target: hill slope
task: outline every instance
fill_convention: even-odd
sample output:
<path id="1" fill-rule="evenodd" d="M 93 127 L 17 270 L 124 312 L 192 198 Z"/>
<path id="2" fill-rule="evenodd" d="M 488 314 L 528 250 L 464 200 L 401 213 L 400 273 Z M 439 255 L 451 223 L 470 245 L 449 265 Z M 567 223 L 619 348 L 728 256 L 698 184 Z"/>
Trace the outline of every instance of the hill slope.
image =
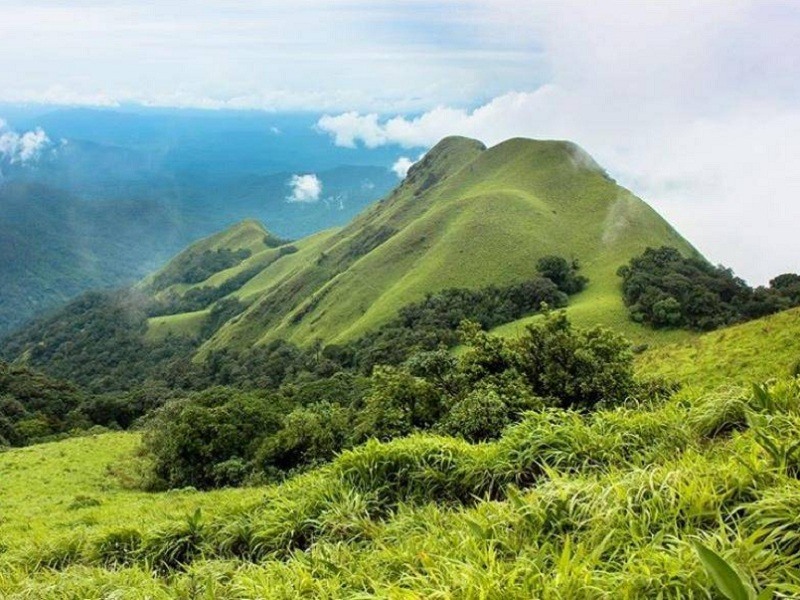
<path id="1" fill-rule="evenodd" d="M 268 267 L 260 276 L 260 295 L 237 321 L 226 324 L 202 348 L 241 347 L 283 338 L 304 346 L 318 338 L 330 343 L 350 340 L 392 318 L 400 307 L 446 287 L 474 287 L 515 282 L 534 276 L 536 260 L 547 253 L 577 258 L 592 283 L 572 311 L 592 313 L 590 317 L 605 323 L 627 320 L 620 296 L 616 268 L 649 246 L 672 245 L 687 253 L 695 251 L 655 211 L 607 177 L 579 147 L 566 142 L 513 139 L 486 150 L 479 142 L 463 138 L 445 138 L 409 171 L 406 181 L 389 196 L 366 211 L 346 227 L 304 246 L 304 251 Z"/>
<path id="2" fill-rule="evenodd" d="M 141 283 L 131 293 L 152 299 L 151 306 L 143 307 L 139 300 L 123 303 L 137 306 L 134 337 L 143 335 L 146 343 L 181 338 L 198 345 L 197 360 L 220 349 L 245 349 L 281 340 L 308 347 L 318 339 L 328 345 L 352 341 L 393 319 L 400 309 L 444 289 L 513 285 L 537 276 L 536 260 L 550 253 L 576 259 L 590 281 L 587 289 L 570 301 L 571 316 L 578 325 L 605 324 L 620 328 L 633 340 L 674 340 L 688 334 L 662 334 L 629 322 L 616 269 L 649 246 L 671 245 L 688 254 L 697 252 L 650 207 L 611 180 L 582 149 L 568 142 L 513 139 L 488 149 L 476 140 L 453 137 L 443 140 L 410 170 L 404 182 L 384 199 L 365 210 L 344 228 L 327 230 L 293 242 L 276 238 L 255 221 L 246 221 L 191 246 Z M 10 360 L 26 355 L 25 348 L 35 348 L 36 366 L 48 370 L 44 357 L 60 355 L 54 348 L 52 330 L 63 331 L 56 314 L 48 326 L 35 325 L 8 340 L 3 354 Z M 140 341 L 126 340 L 144 354 Z M 512 334 L 519 322 L 506 327 Z"/>
<path id="3" fill-rule="evenodd" d="M 800 374 L 800 309 L 795 308 L 756 320 L 708 333 L 691 340 L 651 349 L 639 356 L 637 361 L 640 371 L 652 376 L 662 376 L 701 389 L 713 389 L 723 384 L 737 385 Z"/>
<path id="4" fill-rule="evenodd" d="M 698 541 L 718 552 L 757 588 L 771 587 L 775 597 L 796 597 L 800 586 L 796 518 L 800 493 L 796 459 L 778 467 L 762 441 L 797 444 L 800 419 L 800 380 L 782 380 L 768 387 L 770 405 L 761 404 L 744 389 L 715 394 L 686 389 L 674 397 L 584 414 L 567 411 L 532 412 L 495 442 L 476 444 L 427 434 L 381 443 L 374 441 L 338 456 L 332 463 L 273 486 L 203 492 L 183 490 L 146 494 L 123 487 L 139 437 L 133 433 L 118 433 L 70 440 L 0 453 L 4 517 L 0 525 L 0 594 L 7 598 L 120 597 L 295 597 L 346 598 L 428 597 L 583 598 L 719 597 L 692 544 Z M 797 310 L 701 336 L 695 346 L 715 361 L 701 360 L 691 374 L 683 357 L 668 348 L 640 365 L 647 374 L 670 372 L 703 381 L 741 368 L 740 346 L 745 341 L 760 358 L 743 378 L 780 376 L 793 348 L 758 333 L 764 331 L 800 338 Z"/>

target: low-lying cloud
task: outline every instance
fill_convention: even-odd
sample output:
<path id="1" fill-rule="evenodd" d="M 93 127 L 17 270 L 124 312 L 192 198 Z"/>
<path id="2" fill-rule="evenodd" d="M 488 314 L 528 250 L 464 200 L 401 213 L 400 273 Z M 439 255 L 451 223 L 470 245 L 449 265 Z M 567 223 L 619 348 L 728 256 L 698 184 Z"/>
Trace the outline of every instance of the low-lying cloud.
<path id="1" fill-rule="evenodd" d="M 290 202 L 312 203 L 318 201 L 322 193 L 323 186 L 321 180 L 314 174 L 304 174 L 302 175 L 293 175 L 288 184 L 291 188 L 291 193 L 286 199 Z"/>
<path id="2" fill-rule="evenodd" d="M 19 164 L 37 160 L 44 151 L 53 144 L 43 129 L 39 128 L 20 134 L 9 129 L 7 122 L 0 118 L 0 158 L 12 164 Z"/>
<path id="3" fill-rule="evenodd" d="M 406 156 L 402 156 L 392 165 L 391 169 L 400 179 L 404 179 L 406 177 L 409 170 L 417 161 L 413 160 Z"/>
<path id="4" fill-rule="evenodd" d="M 411 116 L 350 112 L 325 116 L 316 125 L 341 147 L 429 147 L 448 134 L 475 137 L 490 146 L 517 135 L 539 139 L 566 139 L 578 143 L 612 176 L 653 205 L 712 261 L 724 263 L 753 283 L 763 283 L 779 272 L 800 271 L 800 250 L 795 227 L 800 221 L 800 110 L 800 7 L 796 3 L 741 0 L 723 3 L 684 2 L 646 3 L 623 0 L 614 4 L 565 1 L 534 6 L 530 34 L 541 42 L 541 59 L 549 74 L 541 86 L 500 94 L 474 107 L 442 106 Z"/>

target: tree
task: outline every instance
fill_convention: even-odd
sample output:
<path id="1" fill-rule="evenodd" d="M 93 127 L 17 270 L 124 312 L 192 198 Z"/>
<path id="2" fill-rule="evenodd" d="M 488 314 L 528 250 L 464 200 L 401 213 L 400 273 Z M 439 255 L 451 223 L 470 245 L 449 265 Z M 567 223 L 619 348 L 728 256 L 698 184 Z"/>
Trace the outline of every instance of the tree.
<path id="1" fill-rule="evenodd" d="M 544 277 L 549 279 L 563 292 L 569 295 L 577 293 L 583 290 L 588 282 L 587 278 L 577 274 L 580 266 L 577 260 L 569 262 L 563 257 L 555 255 L 548 255 L 539 259 L 537 263 L 537 271 Z"/>
<path id="2" fill-rule="evenodd" d="M 415 377 L 403 369 L 394 367 L 376 367 L 373 374 L 371 391 L 364 401 L 363 409 L 359 413 L 355 429 L 356 440 L 364 440 L 373 437 L 384 440 L 410 434 L 413 430 L 430 428 L 443 414 L 442 396 L 433 384 L 420 377 Z"/>
<path id="3" fill-rule="evenodd" d="M 633 357 L 629 342 L 622 337 L 604 328 L 574 329 L 564 312 L 549 313 L 543 321 L 527 326 L 525 334 L 518 339 L 508 342 L 512 364 L 527 381 L 536 396 L 555 399 L 561 407 L 591 408 L 602 401 L 611 402 L 624 400 L 636 390 L 633 369 Z"/>
<path id="4" fill-rule="evenodd" d="M 768 315 L 800 304 L 800 275 L 789 273 L 777 276 L 770 283 L 770 287 L 751 288 L 728 268 L 712 265 L 698 257 L 684 257 L 676 248 L 650 248 L 619 269 L 618 273 L 623 279 L 623 296 L 632 320 L 656 327 L 677 327 L 699 330 L 710 330 L 730 324 Z"/>

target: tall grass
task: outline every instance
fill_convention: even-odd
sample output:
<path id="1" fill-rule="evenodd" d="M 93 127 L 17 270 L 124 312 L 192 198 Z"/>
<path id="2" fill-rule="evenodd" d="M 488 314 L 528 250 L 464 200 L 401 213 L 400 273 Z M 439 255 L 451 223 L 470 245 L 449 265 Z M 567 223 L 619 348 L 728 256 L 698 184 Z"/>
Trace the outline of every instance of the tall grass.
<path id="1" fill-rule="evenodd" d="M 584 414 L 556 410 L 531 413 L 494 443 L 472 444 L 451 438 L 423 435 L 383 443 L 373 442 L 342 454 L 333 463 L 260 492 L 262 498 L 194 511 L 155 527 L 129 526 L 62 534 L 45 545 L 11 547 L 0 555 L 0 592 L 8 598 L 564 598 L 709 598 L 718 592 L 695 551 L 695 542 L 718 554 L 755 587 L 787 599 L 800 593 L 800 482 L 787 463 L 776 463 L 764 436 L 788 448 L 800 440 L 800 382 L 786 379 L 764 387 L 698 396 L 679 394 L 669 401 Z"/>

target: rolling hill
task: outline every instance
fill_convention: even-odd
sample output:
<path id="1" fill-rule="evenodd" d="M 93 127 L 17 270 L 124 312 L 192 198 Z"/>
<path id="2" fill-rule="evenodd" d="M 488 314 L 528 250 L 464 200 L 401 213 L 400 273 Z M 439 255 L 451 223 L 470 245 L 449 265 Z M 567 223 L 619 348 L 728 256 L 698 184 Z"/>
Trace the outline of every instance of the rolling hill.
<path id="1" fill-rule="evenodd" d="M 271 229 L 284 237 L 302 237 L 327 228 L 344 225 L 369 204 L 396 186 L 398 177 L 388 168 L 396 158 L 397 149 L 368 150 L 339 148 L 328 143 L 313 129 L 314 115 L 271 115 L 230 112 L 121 110 L 53 109 L 0 106 L 0 123 L 8 118 L 10 131 L 42 130 L 50 141 L 30 160 L 16 161 L 0 151 L 0 282 L 0 336 L 87 290 L 131 284 L 157 268 L 190 243 L 248 217 L 268 221 Z M 321 187 L 318 196 L 290 202 L 294 174 L 315 174 Z"/>
<path id="2" fill-rule="evenodd" d="M 550 253 L 578 259 L 591 283 L 570 309 L 576 322 L 621 325 L 632 336 L 647 337 L 649 333 L 629 322 L 620 297 L 616 268 L 649 246 L 672 245 L 687 253 L 696 252 L 655 211 L 610 179 L 580 148 L 567 142 L 514 139 L 489 149 L 473 139 L 447 138 L 434 147 L 409 173 L 405 181 L 387 197 L 366 210 L 345 227 L 294 242 L 297 252 L 270 263 L 233 295 L 249 305 L 244 313 L 221 327 L 199 352 L 228 347 L 245 347 L 282 338 L 304 346 L 319 338 L 329 343 L 350 341 L 392 318 L 401 307 L 432 293 L 450 287 L 474 288 L 491 284 L 508 284 L 533 276 L 537 259 Z M 218 284 L 247 266 L 243 265 L 200 285 Z M 262 260 L 258 252 L 249 261 Z M 185 291 L 174 286 L 169 293 Z"/>
<path id="3" fill-rule="evenodd" d="M 124 301 L 117 311 L 131 311 L 131 334 L 124 338 L 144 357 L 147 345 L 181 338 L 199 346 L 193 351 L 200 362 L 212 351 L 248 349 L 281 340 L 305 348 L 319 340 L 326 345 L 352 342 L 395 318 L 400 309 L 444 289 L 510 285 L 535 277 L 537 259 L 554 254 L 577 260 L 590 285 L 570 301 L 570 317 L 579 325 L 605 324 L 615 327 L 637 342 L 670 342 L 692 336 L 684 331 L 657 332 L 631 322 L 623 305 L 617 268 L 649 246 L 671 245 L 687 255 L 697 251 L 645 203 L 617 184 L 582 150 L 570 142 L 512 139 L 488 149 L 475 140 L 451 136 L 441 141 L 414 165 L 401 185 L 343 227 L 330 229 L 293 241 L 281 239 L 250 219 L 192 245 L 130 291 L 131 297 L 149 298 L 154 306 L 143 308 L 142 299 Z M 3 356 L 10 361 L 25 356 L 43 370 L 67 349 L 75 356 L 75 338 L 62 336 L 64 316 L 57 313 L 9 338 Z M 513 335 L 530 317 L 503 326 L 499 330 Z M 84 336 L 87 318 L 79 306 L 74 316 Z M 55 370 L 54 376 L 71 377 L 69 372 Z M 85 336 L 96 344 L 99 336 Z"/>

